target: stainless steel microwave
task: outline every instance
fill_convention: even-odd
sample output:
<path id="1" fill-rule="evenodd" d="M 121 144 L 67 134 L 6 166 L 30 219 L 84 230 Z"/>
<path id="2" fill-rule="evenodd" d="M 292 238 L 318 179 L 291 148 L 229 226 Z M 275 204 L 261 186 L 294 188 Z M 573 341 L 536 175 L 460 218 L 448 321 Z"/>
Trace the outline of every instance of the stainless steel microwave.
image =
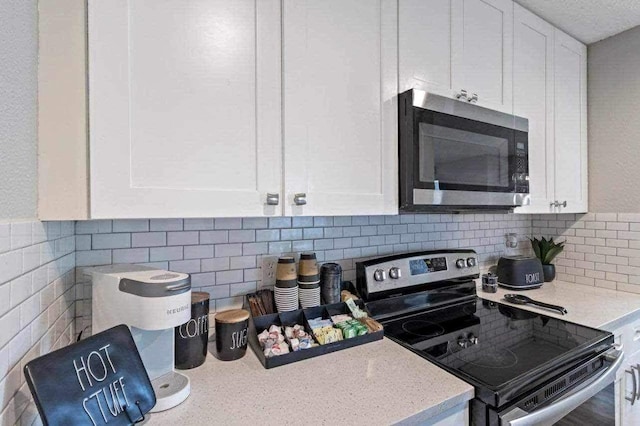
<path id="1" fill-rule="evenodd" d="M 399 153 L 400 211 L 405 212 L 448 210 L 452 211 L 481 209 L 504 210 L 529 204 L 528 143 L 528 119 L 481 107 L 466 101 L 456 100 L 414 89 L 399 95 Z"/>

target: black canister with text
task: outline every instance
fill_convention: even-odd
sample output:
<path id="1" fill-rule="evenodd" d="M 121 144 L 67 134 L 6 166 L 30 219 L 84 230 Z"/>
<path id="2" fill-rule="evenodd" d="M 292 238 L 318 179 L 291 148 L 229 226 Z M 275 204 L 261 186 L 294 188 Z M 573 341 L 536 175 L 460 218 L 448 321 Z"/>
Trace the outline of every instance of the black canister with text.
<path id="1" fill-rule="evenodd" d="M 191 318 L 187 323 L 175 328 L 175 368 L 184 370 L 197 367 L 203 364 L 206 358 L 209 326 L 208 322 L 210 293 L 202 292 L 192 292 L 191 301 Z"/>
<path id="2" fill-rule="evenodd" d="M 238 309 L 217 313 L 215 317 L 216 347 L 217 356 L 220 360 L 229 361 L 241 358 L 245 355 L 248 338 L 248 333 L 249 313 L 243 309 Z"/>

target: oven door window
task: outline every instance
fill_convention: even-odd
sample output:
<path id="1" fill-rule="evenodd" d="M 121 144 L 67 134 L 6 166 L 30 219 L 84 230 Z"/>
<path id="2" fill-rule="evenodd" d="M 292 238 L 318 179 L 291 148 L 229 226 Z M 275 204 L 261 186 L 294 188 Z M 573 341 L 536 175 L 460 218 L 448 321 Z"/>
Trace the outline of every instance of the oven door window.
<path id="1" fill-rule="evenodd" d="M 414 155 L 419 160 L 415 162 L 415 187 L 427 189 L 497 192 L 515 192 L 515 175 L 515 130 L 436 112 L 417 109 Z"/>

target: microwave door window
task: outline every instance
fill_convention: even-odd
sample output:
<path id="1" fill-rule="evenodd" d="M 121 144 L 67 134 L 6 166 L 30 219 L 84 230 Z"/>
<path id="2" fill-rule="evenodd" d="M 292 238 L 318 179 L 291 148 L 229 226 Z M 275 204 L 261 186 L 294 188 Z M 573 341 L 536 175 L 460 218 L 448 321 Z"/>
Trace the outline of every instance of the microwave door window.
<path id="1" fill-rule="evenodd" d="M 504 191 L 509 189 L 509 141 L 503 138 L 425 123 L 419 123 L 419 174 L 421 182 L 432 184 L 439 184 L 440 189 L 473 190 L 484 190 L 491 189 Z"/>

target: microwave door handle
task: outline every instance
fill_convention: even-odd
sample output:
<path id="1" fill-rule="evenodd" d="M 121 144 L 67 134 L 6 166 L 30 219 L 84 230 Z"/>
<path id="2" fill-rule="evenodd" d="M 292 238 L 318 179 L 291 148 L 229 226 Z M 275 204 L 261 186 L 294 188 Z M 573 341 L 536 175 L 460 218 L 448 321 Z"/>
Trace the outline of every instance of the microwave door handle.
<path id="1" fill-rule="evenodd" d="M 518 426 L 530 426 L 544 424 L 552 424 L 559 420 L 609 385 L 614 382 L 617 371 L 620 367 L 624 358 L 624 352 L 613 350 L 604 355 L 608 357 L 612 355 L 616 357 L 615 361 L 604 372 L 584 382 L 550 405 L 539 410 L 535 410 L 529 413 L 517 407 L 501 415 L 501 425 Z"/>

